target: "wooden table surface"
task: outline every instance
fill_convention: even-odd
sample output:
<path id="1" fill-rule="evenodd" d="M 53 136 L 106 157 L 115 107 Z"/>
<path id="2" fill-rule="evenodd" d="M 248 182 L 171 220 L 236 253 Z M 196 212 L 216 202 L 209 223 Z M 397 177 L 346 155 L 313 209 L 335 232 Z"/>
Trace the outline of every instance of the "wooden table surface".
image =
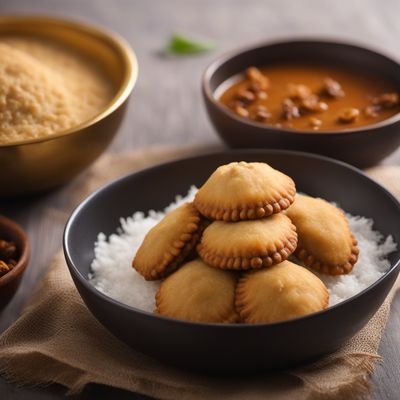
<path id="1" fill-rule="evenodd" d="M 205 0 L 201 1 L 189 0 L 56 0 L 18 0 L 4 1 L 0 2 L 0 13 L 44 13 L 90 21 L 118 32 L 128 40 L 136 52 L 139 62 L 139 79 L 125 120 L 116 138 L 108 151 L 112 153 L 158 145 L 207 144 L 216 145 L 220 144 L 207 118 L 202 102 L 200 91 L 200 77 L 207 64 L 221 52 L 257 41 L 297 36 L 314 36 L 353 40 L 383 49 L 400 58 L 400 25 L 397 20 L 400 13 L 400 2 L 393 0 L 380 1 L 362 0 L 348 2 L 313 0 L 292 1 L 286 0 Z M 65 208 L 72 183 L 63 188 L 43 195 L 12 201 L 0 201 L 0 212 L 20 222 L 28 231 L 33 247 L 31 263 L 16 297 L 0 315 L 0 332 L 6 329 L 17 317 L 55 251 L 60 248 L 63 219 L 48 210 Z M 380 352 L 384 360 L 378 365 L 371 379 L 373 386 L 372 399 L 398 399 L 400 368 L 400 296 L 393 303 L 390 319 L 381 343 Z M 218 45 L 218 49 L 208 54 L 184 58 L 165 58 L 160 55 L 160 51 L 171 33 L 177 31 L 214 40 Z M 18 400 L 58 399 L 64 395 L 64 389 L 54 385 L 45 389 L 18 388 L 0 380 L 0 398 Z M 82 399 L 106 397 L 116 399 L 139 399 L 145 397 L 120 390 L 92 385 L 76 398 Z M 383 162 L 393 164 L 400 164 L 400 150 Z"/>

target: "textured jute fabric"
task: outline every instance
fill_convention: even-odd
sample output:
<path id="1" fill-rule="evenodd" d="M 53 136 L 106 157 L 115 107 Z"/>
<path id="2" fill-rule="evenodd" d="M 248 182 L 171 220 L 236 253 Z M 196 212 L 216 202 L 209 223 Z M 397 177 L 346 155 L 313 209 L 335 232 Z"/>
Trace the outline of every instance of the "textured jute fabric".
<path id="1" fill-rule="evenodd" d="M 314 363 L 286 372 L 264 374 L 238 379 L 203 376 L 165 366 L 152 359 L 129 348 L 114 337 L 94 318 L 85 306 L 75 288 L 66 266 L 61 251 L 55 257 L 47 272 L 33 294 L 21 317 L 0 337 L 0 355 L 1 369 L 6 378 L 15 383 L 36 385 L 52 383 L 59 383 L 68 388 L 68 393 L 79 393 L 88 383 L 99 383 L 129 390 L 164 399 L 220 399 L 224 398 L 253 400 L 262 399 L 359 399 L 369 391 L 368 375 L 373 371 L 374 362 L 380 358 L 377 352 L 380 340 L 389 314 L 390 304 L 399 285 L 399 281 L 377 313 L 361 331 L 338 351 Z M 193 154 L 193 149 L 179 150 L 153 149 L 136 153 L 114 156 L 105 156 L 96 163 L 80 182 L 73 198 L 74 203 L 102 184 L 120 175 L 173 158 Z M 400 197 L 400 167 L 377 167 L 367 172 L 396 195 Z"/>

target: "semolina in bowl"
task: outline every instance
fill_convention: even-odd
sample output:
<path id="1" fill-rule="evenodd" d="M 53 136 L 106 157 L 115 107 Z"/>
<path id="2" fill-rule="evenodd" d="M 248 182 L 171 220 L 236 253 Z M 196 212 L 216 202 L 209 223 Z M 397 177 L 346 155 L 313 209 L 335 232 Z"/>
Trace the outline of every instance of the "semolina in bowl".
<path id="1" fill-rule="evenodd" d="M 37 192 L 62 184 L 79 173 L 99 156 L 106 148 L 116 133 L 125 111 L 128 100 L 136 81 L 138 69 L 135 55 L 127 43 L 116 35 L 83 23 L 41 16 L 8 16 L 0 18 L 0 167 L 3 172 L 0 177 L 0 196 L 11 196 Z"/>

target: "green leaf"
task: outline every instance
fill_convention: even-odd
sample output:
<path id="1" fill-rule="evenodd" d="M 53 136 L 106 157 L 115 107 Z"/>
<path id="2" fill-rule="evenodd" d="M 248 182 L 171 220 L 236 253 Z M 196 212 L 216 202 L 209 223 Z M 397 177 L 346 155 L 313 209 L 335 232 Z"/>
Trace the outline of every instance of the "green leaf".
<path id="1" fill-rule="evenodd" d="M 170 39 L 166 49 L 167 53 L 179 55 L 187 55 L 199 53 L 208 51 L 213 49 L 217 46 L 213 43 L 209 42 L 199 42 L 201 41 L 191 39 L 179 34 L 174 34 Z"/>

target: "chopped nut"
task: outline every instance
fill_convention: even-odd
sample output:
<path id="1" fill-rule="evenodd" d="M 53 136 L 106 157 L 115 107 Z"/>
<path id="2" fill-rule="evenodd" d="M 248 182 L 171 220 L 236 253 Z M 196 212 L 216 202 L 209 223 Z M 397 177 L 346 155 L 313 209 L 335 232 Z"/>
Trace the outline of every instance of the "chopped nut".
<path id="1" fill-rule="evenodd" d="M 271 116 L 271 115 L 267 108 L 263 106 L 259 105 L 256 109 L 255 116 L 254 114 L 254 119 L 258 121 L 263 122 L 267 121 Z"/>
<path id="2" fill-rule="evenodd" d="M 239 105 L 237 105 L 234 110 L 239 116 L 246 118 L 249 116 L 249 113 L 247 109 Z"/>
<path id="3" fill-rule="evenodd" d="M 250 82 L 247 86 L 247 90 L 248 90 L 257 95 L 262 89 L 260 84 L 256 82 Z"/>
<path id="4" fill-rule="evenodd" d="M 294 102 L 290 99 L 285 99 L 282 104 L 282 115 L 285 120 L 293 120 L 291 119 L 296 118 L 300 117 L 300 114 L 299 109 Z"/>
<path id="5" fill-rule="evenodd" d="M 268 96 L 267 92 L 263 91 L 259 91 L 257 94 L 257 99 L 261 100 L 265 100 L 269 97 Z"/>
<path id="6" fill-rule="evenodd" d="M 329 77 L 324 79 L 323 86 L 321 90 L 321 94 L 326 95 L 333 98 L 343 97 L 345 94 L 340 84 L 336 81 Z"/>
<path id="7" fill-rule="evenodd" d="M 368 117 L 374 118 L 378 116 L 381 109 L 381 107 L 377 105 L 371 105 L 364 108 L 364 114 Z"/>
<path id="8" fill-rule="evenodd" d="M 304 112 L 317 112 L 319 113 L 327 110 L 328 108 L 328 104 L 324 102 L 320 101 L 317 95 L 311 94 L 310 96 L 301 100 L 299 106 L 301 111 Z"/>
<path id="9" fill-rule="evenodd" d="M 233 110 L 234 111 L 237 106 L 243 106 L 243 103 L 240 101 L 236 99 L 231 100 L 228 104 L 227 104 L 229 108 Z"/>
<path id="10" fill-rule="evenodd" d="M 384 93 L 372 99 L 372 104 L 376 106 L 380 106 L 382 108 L 392 108 L 398 105 L 399 105 L 399 95 L 396 93 Z"/>
<path id="11" fill-rule="evenodd" d="M 255 99 L 256 98 L 254 93 L 250 91 L 245 89 L 240 89 L 242 90 L 239 90 L 236 96 L 237 99 L 244 104 L 248 104 L 254 101 Z"/>
<path id="12" fill-rule="evenodd" d="M 270 84 L 268 77 L 263 74 L 258 68 L 254 67 L 249 67 L 246 71 L 246 76 L 251 82 L 253 86 L 254 91 L 267 90 L 269 87 L 269 82 Z"/>
<path id="13" fill-rule="evenodd" d="M 0 276 L 2 276 L 9 272 L 9 271 L 14 267 L 1 260 L 0 261 Z"/>
<path id="14" fill-rule="evenodd" d="M 290 99 L 295 100 L 303 100 L 310 97 L 312 94 L 311 89 L 305 85 L 301 84 L 293 84 L 293 83 L 288 85 L 289 97 Z"/>
<path id="15" fill-rule="evenodd" d="M 301 100 L 300 105 L 301 112 L 302 111 L 310 112 L 314 112 L 317 110 L 318 106 L 319 100 L 318 96 L 311 94 L 311 95 Z"/>
<path id="16" fill-rule="evenodd" d="M 9 241 L 3 240 L 0 239 L 0 259 L 4 260 L 9 259 L 16 258 L 16 253 L 17 251 L 15 243 Z"/>
<path id="17" fill-rule="evenodd" d="M 319 119 L 313 116 L 311 117 L 310 117 L 308 121 L 310 126 L 314 129 L 318 129 L 322 124 L 322 121 Z"/>
<path id="18" fill-rule="evenodd" d="M 316 111 L 319 112 L 327 111 L 329 108 L 328 104 L 324 102 L 320 101 L 319 101 L 317 106 Z"/>
<path id="19" fill-rule="evenodd" d="M 344 108 L 340 113 L 339 118 L 338 116 L 338 121 L 342 123 L 351 123 L 355 121 L 359 116 L 360 113 L 358 109 L 356 108 Z"/>

